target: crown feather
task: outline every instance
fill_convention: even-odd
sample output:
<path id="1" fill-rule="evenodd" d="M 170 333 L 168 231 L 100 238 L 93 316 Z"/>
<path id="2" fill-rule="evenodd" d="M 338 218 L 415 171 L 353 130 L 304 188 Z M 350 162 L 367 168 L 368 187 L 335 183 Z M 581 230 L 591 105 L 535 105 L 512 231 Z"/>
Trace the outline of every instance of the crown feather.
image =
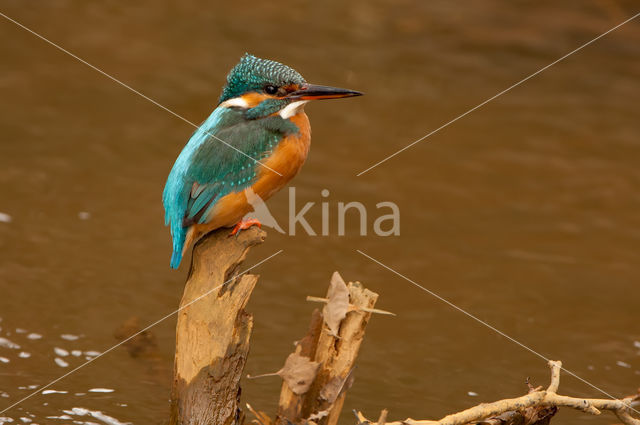
<path id="1" fill-rule="evenodd" d="M 246 52 L 242 57 L 237 65 L 231 70 L 227 76 L 227 83 L 219 99 L 219 103 L 242 95 L 249 92 L 262 91 L 263 87 L 267 85 L 273 85 L 277 87 L 284 85 L 295 84 L 303 84 L 306 82 L 300 73 L 293 69 L 281 63 L 272 60 L 262 59 L 254 56 Z"/>

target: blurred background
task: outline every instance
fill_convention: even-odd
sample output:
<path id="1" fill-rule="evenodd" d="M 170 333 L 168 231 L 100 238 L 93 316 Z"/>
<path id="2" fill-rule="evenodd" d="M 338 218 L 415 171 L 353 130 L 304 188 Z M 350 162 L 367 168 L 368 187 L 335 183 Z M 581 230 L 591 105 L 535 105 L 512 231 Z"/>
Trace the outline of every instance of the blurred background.
<path id="1" fill-rule="evenodd" d="M 614 396 L 628 396 L 640 385 L 640 107 L 640 22 L 631 22 L 363 176 L 356 174 L 638 12 L 637 1 L 444 1 L 263 2 L 51 1 L 33 2 L 0 0 L 0 11 L 195 123 L 203 121 L 214 108 L 227 73 L 244 52 L 286 63 L 301 72 L 309 82 L 363 90 L 365 97 L 306 106 L 313 128 L 311 155 L 295 182 L 298 204 L 317 202 L 306 216 L 319 232 L 321 200 L 330 203 L 331 236 L 283 235 L 270 231 L 267 242 L 251 252 L 246 268 L 282 248 L 284 252 L 258 268 L 261 278 L 248 307 L 256 322 L 247 373 L 278 371 L 296 339 L 304 335 L 313 306 L 305 301 L 305 295 L 323 296 L 333 270 L 381 294 L 377 307 L 398 313 L 394 318 L 375 316 L 370 323 L 344 411 L 343 423 L 353 423 L 353 407 L 375 418 L 382 407 L 390 409 L 390 418 L 436 418 L 477 403 L 523 394 L 527 376 L 537 385 L 547 385 L 549 373 L 544 361 L 356 253 L 360 249 L 548 357 L 563 360 L 565 367 Z M 170 236 L 163 224 L 161 193 L 170 168 L 194 128 L 4 19 L 0 19 L 0 129 L 0 410 L 118 342 L 113 333 L 133 316 L 144 326 L 177 309 L 189 261 L 178 271 L 169 270 Z M 158 349 L 150 356 L 134 358 L 121 347 L 52 386 L 56 393 L 38 394 L 1 416 L 59 424 L 67 414 L 75 420 L 108 423 L 106 418 L 81 416 L 80 407 L 115 418 L 113 423 L 158 424 L 167 419 L 176 321 L 173 317 L 152 329 Z M 401 236 L 359 236 L 355 216 L 344 238 L 336 236 L 337 202 L 361 201 L 369 207 L 371 231 L 378 201 L 394 201 L 401 210 Z M 278 377 L 244 382 L 242 398 L 258 409 L 274 412 L 280 386 Z M 565 374 L 560 389 L 563 394 L 606 397 L 596 390 Z M 612 416 L 592 417 L 563 409 L 555 420 L 567 424 L 616 422 Z M 288 195 L 284 190 L 267 203 L 277 220 L 287 223 Z"/>

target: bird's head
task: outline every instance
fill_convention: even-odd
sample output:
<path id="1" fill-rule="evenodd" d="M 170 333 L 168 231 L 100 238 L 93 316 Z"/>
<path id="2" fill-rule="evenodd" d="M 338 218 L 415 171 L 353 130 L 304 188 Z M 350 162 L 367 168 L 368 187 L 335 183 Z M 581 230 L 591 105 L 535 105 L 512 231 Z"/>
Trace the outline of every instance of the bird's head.
<path id="1" fill-rule="evenodd" d="M 287 66 L 275 61 L 258 58 L 249 54 L 245 54 L 240 61 L 230 72 L 227 77 L 227 81 L 219 100 L 219 106 L 245 109 L 245 116 L 249 119 L 256 119 L 279 113 L 285 119 L 295 114 L 300 107 L 310 100 L 323 99 L 330 99 L 357 96 L 363 94 L 355 91 L 333 87 L 309 84 L 298 72 Z"/>

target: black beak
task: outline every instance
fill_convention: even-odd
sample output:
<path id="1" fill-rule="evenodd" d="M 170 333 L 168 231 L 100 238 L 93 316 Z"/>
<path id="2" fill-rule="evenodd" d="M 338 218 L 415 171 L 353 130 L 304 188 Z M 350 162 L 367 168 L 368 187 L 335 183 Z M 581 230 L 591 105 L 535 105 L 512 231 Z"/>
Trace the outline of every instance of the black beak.
<path id="1" fill-rule="evenodd" d="M 287 98 L 299 100 L 331 99 L 349 97 L 360 96 L 364 93 L 346 89 L 327 86 L 308 84 L 304 84 L 297 90 L 287 95 Z"/>

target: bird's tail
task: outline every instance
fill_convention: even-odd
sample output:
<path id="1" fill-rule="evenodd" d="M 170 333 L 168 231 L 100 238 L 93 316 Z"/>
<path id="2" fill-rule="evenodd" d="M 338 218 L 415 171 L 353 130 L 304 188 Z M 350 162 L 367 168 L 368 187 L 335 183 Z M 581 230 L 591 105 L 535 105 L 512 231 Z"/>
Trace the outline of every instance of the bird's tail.
<path id="1" fill-rule="evenodd" d="M 171 268 L 176 269 L 178 268 L 181 262 L 183 254 L 183 249 L 185 241 L 186 235 L 186 229 L 182 228 L 178 228 L 176 229 L 172 229 L 173 245 L 173 250 L 170 263 Z"/>

